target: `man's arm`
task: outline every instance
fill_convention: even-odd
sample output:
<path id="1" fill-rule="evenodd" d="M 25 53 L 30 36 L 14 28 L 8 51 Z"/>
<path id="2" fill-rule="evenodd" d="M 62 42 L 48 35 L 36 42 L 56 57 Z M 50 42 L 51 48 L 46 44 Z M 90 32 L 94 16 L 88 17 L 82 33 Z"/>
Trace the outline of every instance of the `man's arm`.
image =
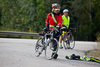
<path id="1" fill-rule="evenodd" d="M 48 13 L 46 20 L 45 25 L 48 30 L 49 30 L 49 15 Z"/>

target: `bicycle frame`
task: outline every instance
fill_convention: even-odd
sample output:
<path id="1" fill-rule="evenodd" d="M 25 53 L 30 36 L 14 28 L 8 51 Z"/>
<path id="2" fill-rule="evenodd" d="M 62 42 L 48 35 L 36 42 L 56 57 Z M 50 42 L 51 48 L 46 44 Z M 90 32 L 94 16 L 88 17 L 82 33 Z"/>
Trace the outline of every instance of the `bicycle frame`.
<path id="1" fill-rule="evenodd" d="M 41 39 L 44 39 L 42 42 L 43 47 L 42 45 L 43 48 L 41 50 L 41 54 L 43 50 L 45 50 L 46 43 L 51 39 L 52 41 L 53 39 L 57 41 L 54 37 L 55 32 L 54 34 L 54 32 L 57 30 L 52 29 L 51 30 L 51 31 L 46 32 L 44 36 L 40 36 L 43 38 Z M 57 32 L 58 32 L 59 31 L 57 31 Z"/>
<path id="2" fill-rule="evenodd" d="M 70 28 L 69 31 L 65 30 L 67 31 L 63 31 L 63 40 L 65 40 L 65 35 L 68 35 L 66 37 L 68 41 L 70 38 L 71 33 L 72 35 L 71 30 Z"/>

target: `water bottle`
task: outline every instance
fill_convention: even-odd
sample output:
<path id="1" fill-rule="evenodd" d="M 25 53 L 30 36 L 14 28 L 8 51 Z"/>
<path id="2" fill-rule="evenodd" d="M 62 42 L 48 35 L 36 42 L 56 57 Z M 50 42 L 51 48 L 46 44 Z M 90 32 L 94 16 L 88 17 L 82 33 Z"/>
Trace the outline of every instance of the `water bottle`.
<path id="1" fill-rule="evenodd" d="M 45 46 L 48 41 L 50 39 L 48 38 L 49 39 L 45 38 Z"/>

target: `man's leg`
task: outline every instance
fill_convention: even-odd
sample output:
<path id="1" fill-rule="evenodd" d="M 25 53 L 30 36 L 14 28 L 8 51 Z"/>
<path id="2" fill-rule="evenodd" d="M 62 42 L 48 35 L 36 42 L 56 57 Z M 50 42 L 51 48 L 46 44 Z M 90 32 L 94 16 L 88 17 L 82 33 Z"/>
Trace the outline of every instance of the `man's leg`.
<path id="1" fill-rule="evenodd" d="M 57 51 L 57 44 L 54 40 L 52 43 L 54 45 L 52 45 L 54 49 L 53 49 L 51 57 L 52 55 L 54 59 L 57 59 L 58 55 L 56 51 Z"/>
<path id="2" fill-rule="evenodd" d="M 59 39 L 59 48 L 62 49 L 63 48 L 62 45 L 62 40 L 63 36 L 61 35 Z"/>

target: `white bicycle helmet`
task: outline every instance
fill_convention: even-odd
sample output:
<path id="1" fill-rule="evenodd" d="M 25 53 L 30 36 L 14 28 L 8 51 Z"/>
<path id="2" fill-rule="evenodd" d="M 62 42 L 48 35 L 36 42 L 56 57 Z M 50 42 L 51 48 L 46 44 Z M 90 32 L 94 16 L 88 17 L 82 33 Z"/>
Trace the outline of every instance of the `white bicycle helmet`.
<path id="1" fill-rule="evenodd" d="M 68 13 L 69 12 L 68 9 L 64 9 L 63 12 L 63 13 L 67 12 Z"/>

